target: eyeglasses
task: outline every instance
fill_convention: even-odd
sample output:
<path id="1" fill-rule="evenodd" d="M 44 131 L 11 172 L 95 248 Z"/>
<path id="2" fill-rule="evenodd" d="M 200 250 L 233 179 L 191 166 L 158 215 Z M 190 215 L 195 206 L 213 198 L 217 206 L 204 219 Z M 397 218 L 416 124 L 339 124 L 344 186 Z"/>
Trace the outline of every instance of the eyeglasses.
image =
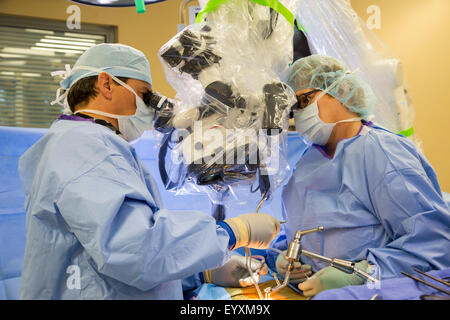
<path id="1" fill-rule="evenodd" d="M 298 103 L 298 107 L 299 109 L 303 109 L 309 105 L 310 105 L 310 101 L 312 97 L 312 95 L 316 93 L 322 91 L 317 89 L 306 93 L 301 94 L 297 96 Z"/>

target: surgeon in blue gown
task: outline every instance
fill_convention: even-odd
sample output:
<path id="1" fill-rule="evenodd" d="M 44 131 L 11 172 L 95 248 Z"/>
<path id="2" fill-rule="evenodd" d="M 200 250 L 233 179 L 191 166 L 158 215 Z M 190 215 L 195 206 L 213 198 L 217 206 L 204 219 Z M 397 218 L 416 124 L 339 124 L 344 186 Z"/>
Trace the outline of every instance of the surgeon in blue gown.
<path id="1" fill-rule="evenodd" d="M 161 198 L 154 181 L 129 142 L 138 138 L 150 127 L 155 111 L 144 103 L 143 96 L 151 93 L 150 65 L 142 52 L 122 44 L 102 44 L 90 48 L 80 57 L 72 70 L 67 65 L 65 71 L 57 72 L 63 79 L 56 102 L 64 102 L 66 112 L 52 124 L 47 134 L 28 150 L 20 159 L 19 172 L 26 198 L 26 246 L 20 288 L 20 299 L 183 299 L 182 280 L 194 277 L 198 284 L 205 271 L 209 282 L 227 285 L 240 282 L 236 277 L 245 277 L 243 262 L 244 257 L 229 259 L 229 250 L 241 247 L 266 248 L 279 231 L 280 223 L 269 215 L 244 214 L 218 223 L 209 215 L 196 211 L 170 211 L 162 208 Z"/>
<path id="2" fill-rule="evenodd" d="M 359 77 L 349 72 L 345 65 L 332 57 L 314 55 L 296 61 L 290 68 L 288 81 L 298 96 L 299 106 L 294 115 L 296 130 L 311 144 L 297 164 L 290 180 L 283 190 L 283 213 L 286 220 L 285 236 L 288 242 L 292 240 L 296 231 L 324 226 L 324 232 L 306 235 L 302 239 L 302 248 L 321 255 L 351 260 L 361 269 L 382 280 L 401 276 L 401 271 L 412 272 L 413 267 L 426 271 L 444 269 L 450 267 L 450 217 L 448 205 L 444 199 L 434 170 L 421 152 L 406 137 L 392 133 L 366 120 L 372 114 L 375 98 L 372 90 Z M 308 297 L 327 289 L 364 284 L 364 279 L 344 273 L 320 261 L 301 256 L 302 265 L 297 265 L 299 288 Z M 277 270 L 283 274 L 286 261 L 281 253 L 276 260 Z M 278 241 L 277 246 L 282 249 L 286 247 L 286 242 Z M 315 273 L 311 278 L 304 274 L 311 270 Z"/>

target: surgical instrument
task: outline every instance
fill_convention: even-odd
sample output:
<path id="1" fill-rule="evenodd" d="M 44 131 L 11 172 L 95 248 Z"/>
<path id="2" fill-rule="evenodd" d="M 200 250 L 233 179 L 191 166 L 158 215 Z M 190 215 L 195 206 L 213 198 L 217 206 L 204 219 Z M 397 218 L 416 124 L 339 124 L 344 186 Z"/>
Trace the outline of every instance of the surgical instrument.
<path id="1" fill-rule="evenodd" d="M 413 268 L 413 270 L 419 273 L 436 281 L 449 287 L 450 287 L 450 284 L 447 282 L 436 277 L 430 275 L 424 272 L 417 269 L 418 268 Z"/>
<path id="2" fill-rule="evenodd" d="M 294 243 L 293 248 L 295 245 L 295 252 L 290 253 L 288 248 L 288 255 L 291 255 L 292 258 L 296 252 L 306 256 L 312 258 L 329 263 L 333 267 L 346 273 L 350 274 L 354 273 L 363 279 L 375 282 L 379 281 L 365 272 L 355 267 L 355 263 L 350 261 L 345 260 L 336 258 L 329 258 L 301 249 L 300 244 L 300 240 L 302 235 L 308 234 L 317 231 L 322 232 L 325 228 L 322 226 L 317 227 L 319 228 L 303 231 L 297 231 L 294 240 L 291 244 Z"/>
<path id="3" fill-rule="evenodd" d="M 426 285 L 442 292 L 448 294 L 446 295 L 450 295 L 450 291 L 446 290 L 428 282 L 415 276 L 409 274 L 404 272 L 400 272 L 404 275 L 414 280 L 422 283 Z"/>
<path id="4" fill-rule="evenodd" d="M 245 247 L 244 249 L 245 251 L 245 255 L 247 268 L 250 274 L 251 279 L 257 291 L 258 295 L 261 301 L 263 298 L 263 297 L 260 289 L 258 283 L 259 280 L 255 280 L 255 276 L 251 267 L 251 261 L 252 257 L 251 253 L 250 248 Z"/>
<path id="5" fill-rule="evenodd" d="M 379 281 L 364 271 L 357 268 L 354 262 L 336 258 L 328 258 L 308 251 L 301 248 L 301 239 L 303 235 L 309 234 L 315 232 L 321 232 L 325 229 L 322 225 L 314 229 L 304 230 L 305 231 L 299 230 L 295 233 L 294 240 L 290 242 L 285 259 L 289 262 L 283 283 L 280 283 L 275 274 L 274 276 L 277 286 L 273 288 L 265 288 L 266 300 L 270 295 L 270 294 L 275 292 L 286 286 L 289 282 L 290 272 L 295 261 L 299 261 L 298 256 L 302 255 L 322 261 L 326 262 L 335 268 L 346 273 L 350 274 L 354 273 L 363 279 L 376 283 Z"/>
<path id="6" fill-rule="evenodd" d="M 301 250 L 301 239 L 303 235 L 309 234 L 315 232 L 323 232 L 323 226 L 319 226 L 318 228 L 301 231 L 300 230 L 296 232 L 295 236 L 293 241 L 291 241 L 287 250 L 285 259 L 289 262 L 285 275 L 283 283 L 280 283 L 278 279 L 274 273 L 275 280 L 277 284 L 277 286 L 273 288 L 269 287 L 264 290 L 266 295 L 267 300 L 271 294 L 278 291 L 284 287 L 289 283 L 290 273 L 292 269 L 294 262 L 298 261 L 298 257 Z"/>
<path id="7" fill-rule="evenodd" d="M 265 200 L 269 199 L 268 198 L 267 190 L 266 190 L 263 195 L 261 200 L 257 206 L 255 210 L 255 213 L 258 213 L 260 208 Z"/>
<path id="8" fill-rule="evenodd" d="M 421 295 L 420 298 L 422 300 L 444 300 L 449 301 L 450 299 L 450 298 L 437 295 L 431 294 L 433 295 Z"/>
<path id="9" fill-rule="evenodd" d="M 329 263 L 333 267 L 337 269 L 346 273 L 350 274 L 354 273 L 364 280 L 368 280 L 373 282 L 377 282 L 379 281 L 365 272 L 355 267 L 355 263 L 350 261 L 336 258 L 331 259 L 302 249 L 301 254 L 312 258 Z"/>

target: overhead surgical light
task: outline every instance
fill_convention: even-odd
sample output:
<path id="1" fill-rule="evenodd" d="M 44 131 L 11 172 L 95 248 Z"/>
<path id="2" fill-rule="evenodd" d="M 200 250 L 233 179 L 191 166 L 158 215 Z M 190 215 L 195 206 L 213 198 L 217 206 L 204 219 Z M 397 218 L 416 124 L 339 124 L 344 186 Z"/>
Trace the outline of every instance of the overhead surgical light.
<path id="1" fill-rule="evenodd" d="M 137 12 L 140 13 L 144 13 L 145 11 L 145 5 L 166 1 L 167 0 L 70 0 L 73 2 L 79 3 L 81 4 L 98 6 L 109 7 L 125 7 L 136 6 Z"/>

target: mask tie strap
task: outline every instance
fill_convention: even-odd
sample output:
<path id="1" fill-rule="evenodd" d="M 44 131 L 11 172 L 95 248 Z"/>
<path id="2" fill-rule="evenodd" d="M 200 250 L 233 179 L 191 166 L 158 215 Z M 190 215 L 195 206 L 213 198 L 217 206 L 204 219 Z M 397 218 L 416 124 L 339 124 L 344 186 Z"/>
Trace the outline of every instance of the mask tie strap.
<path id="1" fill-rule="evenodd" d="M 57 76 L 64 80 L 64 79 L 68 78 L 71 74 L 72 70 L 69 64 L 66 64 L 65 66 L 65 70 L 54 71 L 50 73 L 52 77 Z"/>
<path id="2" fill-rule="evenodd" d="M 136 99 L 140 99 L 142 100 L 137 94 L 134 89 L 124 82 L 116 77 L 117 76 L 112 75 L 105 70 L 103 70 L 86 66 L 78 66 L 74 68 L 74 70 L 78 69 L 87 70 L 100 73 L 103 72 L 105 72 L 109 74 L 113 79 L 115 81 L 119 84 L 126 88 L 130 91 L 135 95 Z M 130 68 L 120 67 L 123 69 L 128 69 Z"/>
<path id="3" fill-rule="evenodd" d="M 51 101 L 50 105 L 54 106 L 52 105 L 58 104 L 64 106 L 64 110 L 63 113 L 66 114 L 70 114 L 71 112 L 70 108 L 68 104 L 67 99 L 68 90 L 63 93 L 62 92 L 63 88 L 59 87 L 56 92 L 56 96 L 55 100 Z M 49 74 L 53 77 L 58 76 L 63 80 L 67 78 L 71 75 L 72 71 L 72 70 L 69 64 L 65 64 L 65 70 L 54 71 Z"/>

